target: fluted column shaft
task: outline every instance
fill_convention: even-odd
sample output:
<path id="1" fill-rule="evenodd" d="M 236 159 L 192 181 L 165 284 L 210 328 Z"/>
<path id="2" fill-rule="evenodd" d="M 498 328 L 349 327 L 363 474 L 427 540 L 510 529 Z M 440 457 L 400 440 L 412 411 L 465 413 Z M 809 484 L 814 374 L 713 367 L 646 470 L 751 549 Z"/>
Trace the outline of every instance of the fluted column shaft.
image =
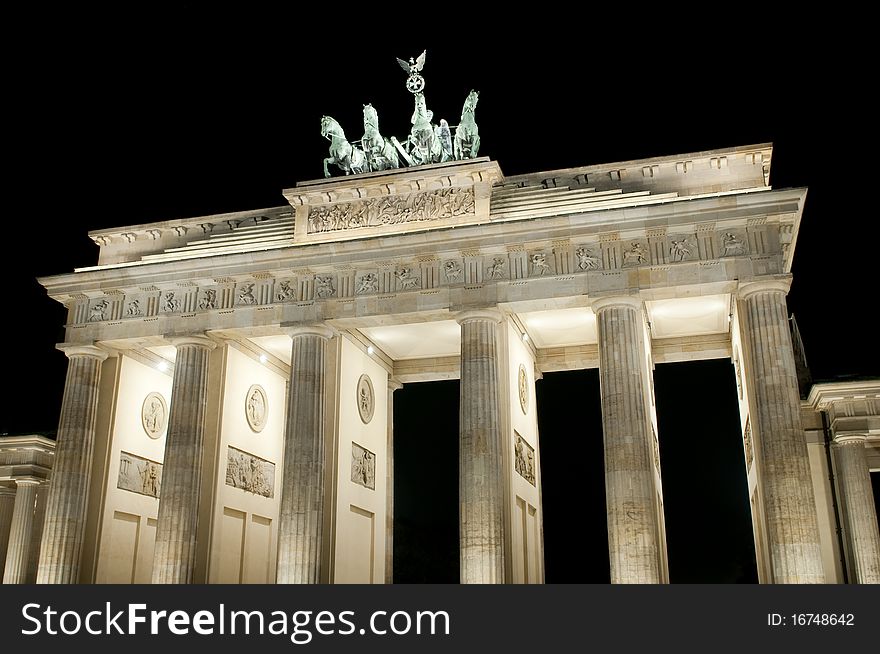
<path id="1" fill-rule="evenodd" d="M 653 439 L 650 429 L 650 410 L 646 402 L 649 385 L 646 367 L 643 360 L 644 340 L 644 326 L 641 301 L 635 297 L 601 299 L 594 302 L 593 309 L 597 316 L 600 388 L 603 423 L 606 493 L 611 583 L 658 583 L 662 582 L 660 527 L 657 522 L 655 473 L 653 463 Z"/>
<path id="2" fill-rule="evenodd" d="M 502 315 L 496 311 L 471 311 L 458 315 L 457 320 L 461 326 L 460 436 L 460 583 L 504 583 L 503 462 L 503 441 L 499 397 L 497 327 Z"/>
<path id="3" fill-rule="evenodd" d="M 279 534 L 279 544 L 276 579 L 278 583 L 293 584 L 315 584 L 320 582 L 323 541 L 325 457 L 324 402 L 326 345 L 332 334 L 331 330 L 322 326 L 297 328 L 291 332 L 292 349 L 284 448 L 284 465 Z"/>
<path id="4" fill-rule="evenodd" d="M 785 299 L 788 287 L 787 280 L 748 283 L 740 289 L 745 338 L 748 344 L 749 375 L 753 390 L 752 424 L 758 428 L 760 480 L 774 583 L 824 583 L 825 577 L 821 557 L 817 514 L 806 442 L 800 416 L 800 398 Z"/>
<path id="5" fill-rule="evenodd" d="M 880 584 L 880 531 L 878 531 L 878 520 L 873 498 L 872 487 L 865 449 L 866 436 L 862 435 L 841 435 L 834 438 L 835 457 L 837 466 L 837 477 L 845 511 L 846 527 L 851 546 L 851 559 L 855 582 L 861 584 Z"/>
<path id="6" fill-rule="evenodd" d="M 386 519 L 385 584 L 393 584 L 393 547 L 394 525 L 394 449 L 393 426 L 393 402 L 394 392 L 404 386 L 400 383 L 389 379 L 387 397 L 387 430 L 386 453 Z"/>
<path id="7" fill-rule="evenodd" d="M 14 504 L 16 491 L 10 488 L 0 488 L 0 569 L 4 569 L 5 565 L 5 559 L 14 508 Z"/>
<path id="8" fill-rule="evenodd" d="M 208 389 L 208 365 L 211 351 L 215 346 L 214 342 L 202 335 L 174 339 L 176 354 L 163 467 L 152 575 L 153 584 L 192 584 L 195 563 L 200 489 Z"/>
<path id="9" fill-rule="evenodd" d="M 78 582 L 94 445 L 101 363 L 107 357 L 107 353 L 93 346 L 77 346 L 64 349 L 69 360 L 56 443 L 55 455 L 47 500 L 37 579 L 37 583 L 69 584 Z"/>
<path id="10" fill-rule="evenodd" d="M 40 481 L 30 479 L 16 480 L 17 487 L 13 515 L 10 532 L 3 578 L 3 584 L 20 584 L 25 583 L 28 567 L 33 525 L 36 493 Z"/>
<path id="11" fill-rule="evenodd" d="M 41 483 L 36 490 L 35 508 L 28 567 L 24 583 L 35 583 L 37 578 L 37 572 L 38 568 L 43 529 L 45 521 L 46 503 L 48 491 L 48 483 Z"/>

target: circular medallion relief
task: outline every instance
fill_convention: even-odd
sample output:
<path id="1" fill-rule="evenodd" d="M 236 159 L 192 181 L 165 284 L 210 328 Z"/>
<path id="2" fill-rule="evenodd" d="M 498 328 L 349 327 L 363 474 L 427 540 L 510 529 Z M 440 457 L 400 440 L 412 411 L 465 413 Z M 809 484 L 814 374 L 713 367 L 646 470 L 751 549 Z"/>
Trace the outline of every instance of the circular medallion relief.
<path id="1" fill-rule="evenodd" d="M 246 396 L 245 410 L 247 422 L 252 430 L 258 433 L 262 431 L 266 424 L 268 413 L 268 400 L 264 389 L 259 385 L 254 384 L 248 390 Z"/>
<path id="2" fill-rule="evenodd" d="M 366 424 L 370 422 L 373 416 L 374 410 L 374 391 L 372 383 L 368 375 L 364 374 L 358 379 L 357 390 L 357 403 L 358 409 L 362 422 Z"/>
<path id="3" fill-rule="evenodd" d="M 522 411 L 525 415 L 528 411 L 529 399 L 528 376 L 525 368 L 522 364 L 519 366 L 518 379 L 518 387 L 520 403 Z"/>
<path id="4" fill-rule="evenodd" d="M 157 439 L 162 436 L 167 424 L 167 419 L 168 413 L 166 401 L 162 395 L 156 392 L 151 392 L 146 397 L 142 406 L 142 424 L 145 431 L 150 438 Z"/>

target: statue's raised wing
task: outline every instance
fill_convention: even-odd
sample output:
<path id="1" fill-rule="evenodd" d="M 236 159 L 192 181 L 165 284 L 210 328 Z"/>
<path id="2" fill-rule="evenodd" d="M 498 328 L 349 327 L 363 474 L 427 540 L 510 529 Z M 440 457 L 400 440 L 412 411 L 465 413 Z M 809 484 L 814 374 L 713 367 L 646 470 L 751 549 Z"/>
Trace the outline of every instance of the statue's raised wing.
<path id="1" fill-rule="evenodd" d="M 409 63 L 399 58 L 397 58 L 397 60 L 402 69 L 409 74 L 412 73 L 411 68 Z"/>
<path id="2" fill-rule="evenodd" d="M 426 54 L 426 50 L 416 59 L 416 63 L 414 67 L 414 72 L 419 72 L 423 69 L 425 62 Z"/>

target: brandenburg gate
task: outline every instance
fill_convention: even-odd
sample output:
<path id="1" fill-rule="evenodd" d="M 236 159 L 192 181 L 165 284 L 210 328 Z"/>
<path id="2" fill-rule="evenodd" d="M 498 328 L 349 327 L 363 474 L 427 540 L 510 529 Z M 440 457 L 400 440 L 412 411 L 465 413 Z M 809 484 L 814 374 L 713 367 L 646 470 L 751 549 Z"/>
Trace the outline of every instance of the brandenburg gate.
<path id="1" fill-rule="evenodd" d="M 401 385 L 443 379 L 460 379 L 460 576 L 462 583 L 542 583 L 543 577 L 541 474 L 535 383 L 546 372 L 598 367 L 601 389 L 610 565 L 612 583 L 668 582 L 662 483 L 652 371 L 656 363 L 725 358 L 734 364 L 760 582 L 831 583 L 843 580 L 820 417 L 831 415 L 850 581 L 880 582 L 880 545 L 868 471 L 878 466 L 880 383 L 852 389 L 816 386 L 809 402 L 800 400 L 786 304 L 806 188 L 778 189 L 769 186 L 772 146 L 764 144 L 506 177 L 491 159 L 477 156 L 473 133 L 460 138 L 471 95 L 451 146 L 421 153 L 417 134 L 406 144 L 380 139 L 373 155 L 407 159 L 408 166 L 358 166 L 355 155 L 335 152 L 338 124 L 322 121 L 334 162 L 352 175 L 302 182 L 283 192 L 286 203 L 271 208 L 92 231 L 100 252 L 97 265 L 39 280 L 52 298 L 69 308 L 64 344 L 69 364 L 39 552 L 39 583 L 391 583 L 393 565 L 393 397 Z M 424 97 L 417 88 L 413 132 L 425 121 Z M 11 530 L 17 549 L 27 562 L 29 535 Z M 571 497 L 572 511 L 589 498 Z"/>

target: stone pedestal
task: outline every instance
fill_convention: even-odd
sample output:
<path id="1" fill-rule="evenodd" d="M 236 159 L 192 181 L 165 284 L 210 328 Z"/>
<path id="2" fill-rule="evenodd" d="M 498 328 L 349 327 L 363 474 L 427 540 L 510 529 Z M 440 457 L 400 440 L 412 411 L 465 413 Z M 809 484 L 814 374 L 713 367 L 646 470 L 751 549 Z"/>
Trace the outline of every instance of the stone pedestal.
<path id="1" fill-rule="evenodd" d="M 387 406 L 387 432 L 386 455 L 386 521 L 385 584 L 393 584 L 393 545 L 394 523 L 394 448 L 393 425 L 393 401 L 394 391 L 401 389 L 404 384 L 388 379 Z"/>
<path id="2" fill-rule="evenodd" d="M 40 481 L 29 479 L 16 479 L 17 488 L 15 498 L 14 509 L 9 536 L 3 579 L 3 584 L 20 584 L 25 583 L 27 575 L 34 517 L 36 493 Z"/>
<path id="3" fill-rule="evenodd" d="M 846 530 L 851 548 L 851 564 L 854 582 L 861 584 L 880 584 L 880 534 L 865 449 L 866 436 L 848 434 L 834 436 L 834 445 L 838 485 L 845 514 Z"/>
<path id="4" fill-rule="evenodd" d="M 46 506 L 37 583 L 68 584 L 78 582 L 93 452 L 101 363 L 107 358 L 107 353 L 94 346 L 73 346 L 64 348 L 69 360 L 56 443 L 55 457 Z"/>
<path id="5" fill-rule="evenodd" d="M 466 311 L 456 317 L 461 327 L 460 435 L 460 583 L 504 583 L 504 536 L 503 441 L 499 399 L 497 327 L 502 315 L 497 311 Z"/>
<path id="6" fill-rule="evenodd" d="M 296 327 L 290 331 L 292 346 L 284 452 L 284 465 L 279 530 L 279 543 L 276 578 L 278 583 L 316 584 L 320 582 L 323 539 L 325 458 L 324 401 L 326 343 L 334 334 L 325 326 Z"/>
<path id="7" fill-rule="evenodd" d="M 156 584 L 192 584 L 195 561 L 201 474 L 208 386 L 208 363 L 211 350 L 217 345 L 205 336 L 191 336 L 172 339 L 177 351 L 172 388 L 153 563 L 152 581 Z"/>
<path id="8" fill-rule="evenodd" d="M 825 577 L 821 557 L 817 515 L 806 443 L 800 415 L 800 399 L 785 298 L 791 281 L 783 279 L 749 283 L 741 286 L 739 293 L 744 338 L 747 344 L 748 375 L 753 391 L 754 403 L 750 406 L 758 453 L 759 476 L 766 520 L 766 534 L 770 552 L 773 583 L 824 583 Z"/>
<path id="9" fill-rule="evenodd" d="M 657 497 L 649 405 L 650 384 L 644 357 L 644 322 L 642 301 L 631 296 L 597 299 L 592 305 L 597 317 L 600 383 L 603 424 L 611 583 L 662 583 L 663 544 L 658 520 Z"/>

